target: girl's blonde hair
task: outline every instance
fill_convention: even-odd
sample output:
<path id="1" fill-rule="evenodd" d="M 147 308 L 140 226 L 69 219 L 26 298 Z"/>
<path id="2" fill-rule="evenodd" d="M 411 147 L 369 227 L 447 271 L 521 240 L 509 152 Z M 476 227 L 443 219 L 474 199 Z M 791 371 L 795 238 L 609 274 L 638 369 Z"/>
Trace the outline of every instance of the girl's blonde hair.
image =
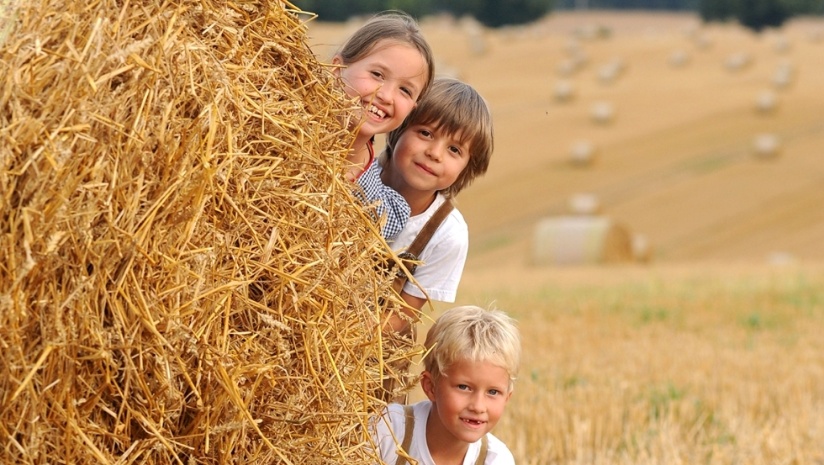
<path id="1" fill-rule="evenodd" d="M 460 135 L 462 142 L 468 142 L 470 157 L 467 165 L 452 185 L 441 192 L 446 196 L 453 197 L 466 187 L 476 178 L 484 174 L 488 168 L 494 146 L 492 116 L 487 104 L 480 94 L 471 86 L 458 80 L 449 78 L 439 78 L 434 81 L 425 96 L 419 100 L 418 104 L 400 126 L 387 135 L 387 147 L 383 156 L 385 160 L 391 159 L 395 145 L 400 137 L 407 128 L 414 125 L 431 125 L 449 135 Z"/>
<path id="2" fill-rule="evenodd" d="M 425 368 L 435 380 L 439 377 L 457 360 L 466 360 L 474 362 L 488 362 L 506 369 L 510 377 L 509 392 L 513 389 L 515 380 L 520 366 L 521 345 L 519 331 L 514 320 L 502 311 L 493 309 L 486 310 L 476 306 L 459 306 L 449 310 L 439 317 L 427 333 L 425 344 L 428 351 L 424 359 Z"/>
<path id="3" fill-rule="evenodd" d="M 405 12 L 394 10 L 388 10 L 375 15 L 356 31 L 343 45 L 336 54 L 345 66 L 363 59 L 384 46 L 389 45 L 385 42 L 408 44 L 419 51 L 427 64 L 428 75 L 420 95 L 419 99 L 424 95 L 432 83 L 435 73 L 433 52 L 421 32 L 417 21 Z"/>

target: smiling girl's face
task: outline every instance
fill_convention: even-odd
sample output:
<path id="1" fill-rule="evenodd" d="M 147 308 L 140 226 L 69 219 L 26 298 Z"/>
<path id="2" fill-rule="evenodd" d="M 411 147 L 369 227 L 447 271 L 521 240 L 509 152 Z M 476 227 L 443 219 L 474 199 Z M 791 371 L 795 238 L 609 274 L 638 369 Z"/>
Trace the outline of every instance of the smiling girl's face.
<path id="1" fill-rule="evenodd" d="M 359 60 L 345 64 L 339 55 L 333 58 L 333 64 L 342 66 L 335 69 L 335 73 L 341 78 L 347 95 L 360 98 L 360 103 L 363 110 L 359 135 L 359 139 L 368 139 L 377 134 L 387 133 L 398 127 L 414 108 L 419 97 L 426 84 L 428 76 L 428 67 L 424 57 L 419 50 L 410 45 L 395 41 L 385 40 L 377 43 L 369 54 Z"/>

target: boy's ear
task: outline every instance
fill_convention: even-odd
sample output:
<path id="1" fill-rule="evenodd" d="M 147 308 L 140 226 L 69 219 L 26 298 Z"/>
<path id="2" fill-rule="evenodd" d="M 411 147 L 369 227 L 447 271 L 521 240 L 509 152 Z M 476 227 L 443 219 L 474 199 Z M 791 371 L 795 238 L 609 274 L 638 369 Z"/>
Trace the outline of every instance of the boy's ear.
<path id="1" fill-rule="evenodd" d="M 433 379 L 431 373 L 427 371 L 423 371 L 421 379 L 421 387 L 423 391 L 429 400 L 434 402 L 435 398 L 434 385 L 435 384 Z"/>

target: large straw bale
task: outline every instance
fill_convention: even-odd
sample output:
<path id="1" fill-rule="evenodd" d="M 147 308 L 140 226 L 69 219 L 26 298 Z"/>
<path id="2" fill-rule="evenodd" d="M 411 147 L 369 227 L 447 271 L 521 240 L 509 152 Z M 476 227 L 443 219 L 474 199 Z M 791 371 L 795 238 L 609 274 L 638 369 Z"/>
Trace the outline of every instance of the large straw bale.
<path id="1" fill-rule="evenodd" d="M 632 237 L 626 228 L 605 216 L 564 215 L 544 218 L 537 223 L 533 232 L 531 256 L 531 263 L 535 265 L 587 265 L 622 262 L 628 262 L 634 260 Z"/>
<path id="2" fill-rule="evenodd" d="M 397 298 L 387 295 L 391 278 L 375 264 L 386 248 L 367 212 L 357 204 L 342 174 L 351 135 L 347 128 L 353 108 L 325 66 L 317 62 L 306 43 L 305 27 L 288 3 L 270 1 L 154 0 L 28 0 L 18 3 L 14 24 L 0 49 L 0 389 L 0 463 L 174 463 L 178 464 L 235 463 L 372 463 L 364 446 L 364 422 L 381 404 L 375 397 L 387 355 L 381 348 L 378 300 L 397 306 Z"/>

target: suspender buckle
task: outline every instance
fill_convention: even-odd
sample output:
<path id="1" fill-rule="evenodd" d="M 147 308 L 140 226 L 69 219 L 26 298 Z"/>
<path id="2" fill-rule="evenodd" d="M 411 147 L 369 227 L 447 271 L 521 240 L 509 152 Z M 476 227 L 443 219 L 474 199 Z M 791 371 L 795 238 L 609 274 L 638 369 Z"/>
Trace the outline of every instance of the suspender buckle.
<path id="1" fill-rule="evenodd" d="M 406 251 L 398 254 L 398 258 L 404 263 L 404 265 L 410 274 L 414 274 L 416 270 L 417 266 L 418 257 L 414 254 L 410 252 Z M 396 272 L 396 276 L 401 278 L 405 278 L 406 274 L 400 266 Z"/>

